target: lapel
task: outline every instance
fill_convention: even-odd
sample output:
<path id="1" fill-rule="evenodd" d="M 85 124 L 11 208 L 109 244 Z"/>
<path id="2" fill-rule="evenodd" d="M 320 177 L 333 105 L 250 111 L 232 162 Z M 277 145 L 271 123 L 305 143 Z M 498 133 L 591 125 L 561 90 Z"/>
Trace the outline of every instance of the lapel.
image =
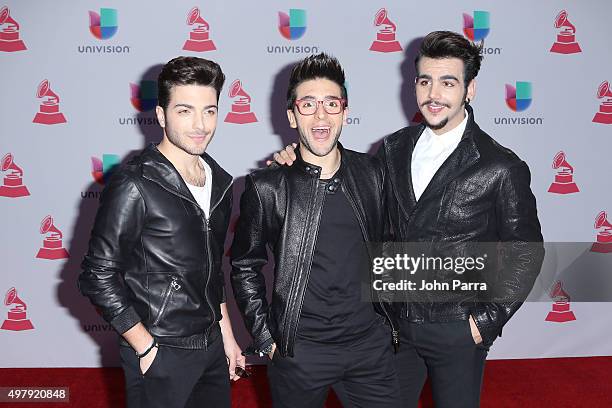
<path id="1" fill-rule="evenodd" d="M 473 111 L 471 107 L 467 106 L 469 116 L 464 133 L 457 147 L 440 167 L 434 175 L 421 196 L 418 203 L 426 201 L 431 196 L 442 190 L 464 172 L 478 162 L 480 155 L 474 138 L 480 130 L 476 124 L 473 117 Z"/>
<path id="2" fill-rule="evenodd" d="M 201 157 L 203 158 L 206 163 L 210 166 L 212 175 L 211 197 L 210 204 L 210 215 L 223 198 L 233 182 L 233 177 L 222 168 L 211 156 L 204 152 Z"/>
<path id="3" fill-rule="evenodd" d="M 425 128 L 424 124 L 406 128 L 397 133 L 395 137 L 390 137 L 385 140 L 385 148 L 386 164 L 389 170 L 389 177 L 400 207 L 408 220 L 417 203 L 412 182 L 411 161 L 413 151 L 417 141 Z"/>

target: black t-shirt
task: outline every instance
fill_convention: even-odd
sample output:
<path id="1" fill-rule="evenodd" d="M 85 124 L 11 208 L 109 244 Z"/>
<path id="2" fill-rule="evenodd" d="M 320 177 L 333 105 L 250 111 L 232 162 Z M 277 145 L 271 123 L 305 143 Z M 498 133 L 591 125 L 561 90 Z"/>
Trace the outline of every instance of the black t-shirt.
<path id="1" fill-rule="evenodd" d="M 350 203 L 340 187 L 331 192 L 327 187 L 323 206 L 312 265 L 299 322 L 297 337 L 319 342 L 339 342 L 350 341 L 371 329 L 376 320 L 376 313 L 371 302 L 367 299 L 362 298 L 362 281 L 369 261 L 367 249 L 358 220 Z M 330 181 L 320 180 L 329 185 Z"/>

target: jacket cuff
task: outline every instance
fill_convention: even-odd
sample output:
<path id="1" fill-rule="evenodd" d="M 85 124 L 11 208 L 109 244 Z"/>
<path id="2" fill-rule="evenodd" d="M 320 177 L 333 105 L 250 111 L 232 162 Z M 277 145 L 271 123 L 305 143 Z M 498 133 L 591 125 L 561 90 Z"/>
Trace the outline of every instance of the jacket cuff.
<path id="1" fill-rule="evenodd" d="M 262 342 L 258 342 L 254 340 L 244 351 L 242 354 L 246 356 L 251 355 L 258 355 L 260 354 L 262 349 L 264 349 L 268 346 L 275 342 L 273 338 L 272 337 L 268 337 L 267 339 Z"/>
<path id="2" fill-rule="evenodd" d="M 486 305 L 480 303 L 471 313 L 482 339 L 483 344 L 488 347 L 492 345 L 494 341 L 500 334 L 502 325 L 494 316 L 498 314 Z"/>
<path id="3" fill-rule="evenodd" d="M 141 321 L 140 317 L 134 308 L 130 306 L 117 316 L 113 318 L 110 322 L 111 326 L 121 335 L 127 331 Z"/>

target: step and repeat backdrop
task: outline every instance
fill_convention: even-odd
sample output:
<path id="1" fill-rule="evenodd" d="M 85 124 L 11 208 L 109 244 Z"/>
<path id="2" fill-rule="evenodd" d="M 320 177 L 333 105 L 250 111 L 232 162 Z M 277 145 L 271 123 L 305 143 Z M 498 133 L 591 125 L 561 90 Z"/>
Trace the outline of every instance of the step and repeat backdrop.
<path id="1" fill-rule="evenodd" d="M 537 300 L 526 304 L 512 319 L 490 352 L 491 359 L 612 355 L 612 305 L 605 296 L 575 298 L 582 285 L 595 284 L 612 273 L 612 204 L 610 160 L 612 152 L 612 23 L 612 3 L 606 0 L 485 2 L 441 0 L 435 3 L 393 0 L 368 2 L 338 1 L 180 1 L 154 3 L 142 1 L 0 1 L 0 114 L 2 118 L 0 145 L 0 262 L 0 367 L 117 366 L 117 336 L 78 291 L 76 283 L 101 191 L 113 168 L 150 143 L 159 142 L 162 133 L 154 115 L 157 75 L 163 63 L 178 55 L 194 55 L 220 62 L 228 80 L 220 98 L 219 127 L 208 152 L 235 177 L 235 203 L 242 191 L 244 175 L 263 164 L 273 153 L 297 138 L 285 119 L 285 94 L 291 65 L 307 55 L 325 51 L 338 57 L 346 70 L 350 112 L 340 140 L 349 148 L 374 153 L 384 135 L 420 120 L 414 98 L 414 54 L 423 36 L 433 30 L 454 30 L 475 41 L 484 41 L 484 59 L 473 104 L 476 122 L 499 142 L 512 149 L 529 164 L 545 241 L 567 244 L 551 246 L 545 262 L 552 271 L 573 270 L 571 278 L 539 281 Z M 229 303 L 238 340 L 245 347 L 250 340 L 230 296 Z"/>

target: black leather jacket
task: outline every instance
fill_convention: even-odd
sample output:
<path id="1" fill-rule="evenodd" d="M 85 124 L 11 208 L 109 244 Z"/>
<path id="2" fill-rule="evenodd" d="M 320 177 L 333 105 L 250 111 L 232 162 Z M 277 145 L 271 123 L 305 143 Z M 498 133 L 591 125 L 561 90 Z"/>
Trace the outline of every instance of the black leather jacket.
<path id="1" fill-rule="evenodd" d="M 277 345 L 277 350 L 284 356 L 293 356 L 293 347 L 315 248 L 318 228 L 322 211 L 325 185 L 319 181 L 320 167 L 305 162 L 299 156 L 293 165 L 262 169 L 247 176 L 245 190 L 241 199 L 241 211 L 231 251 L 232 272 L 231 277 L 235 298 L 253 338 L 253 344 L 245 350 L 246 354 L 257 353 L 273 340 Z M 327 188 L 342 188 L 352 206 L 359 221 L 364 240 L 380 242 L 383 237 L 384 205 L 383 194 L 384 174 L 377 159 L 367 155 L 344 149 L 340 146 L 342 157 L 342 163 L 335 183 L 331 183 Z M 265 279 L 260 270 L 267 262 L 267 246 L 272 250 L 275 263 L 274 281 L 271 306 L 267 303 Z M 388 306 L 376 300 L 374 304 L 377 312 L 387 318 L 392 327 L 392 341 L 398 342 L 397 322 L 389 320 L 393 318 Z"/>
<path id="2" fill-rule="evenodd" d="M 224 242 L 231 212 L 231 195 L 232 178 L 207 153 L 202 156 L 212 169 L 212 190 L 209 220 L 208 221 L 174 166 L 158 151 L 155 145 L 151 145 L 113 174 L 102 195 L 87 253 L 82 263 L 83 270 L 79 278 L 80 290 L 101 310 L 103 317 L 121 334 L 141 321 L 160 343 L 185 348 L 205 348 L 213 335 L 219 336 L 216 323 L 221 319 L 220 304 L 225 302 L 224 281 L 221 266 Z"/>
<path id="3" fill-rule="evenodd" d="M 474 120 L 473 110 L 468 106 L 469 119 L 460 143 L 434 176 L 417 203 L 412 185 L 411 159 L 414 148 L 425 127 L 421 125 L 404 128 L 385 138 L 377 155 L 386 166 L 387 177 L 385 189 L 389 215 L 395 242 L 427 242 L 460 250 L 463 242 L 517 242 L 531 244 L 514 246 L 515 256 L 524 260 L 505 273 L 502 290 L 511 298 L 514 291 L 529 292 L 540 269 L 544 254 L 540 224 L 537 217 L 536 202 L 530 188 L 530 173 L 527 165 L 510 150 L 500 145 L 478 127 Z M 401 316 L 413 322 L 437 322 L 465 320 L 472 315 L 483 339 L 483 344 L 488 347 L 501 332 L 502 327 L 521 305 L 521 301 L 502 303 L 481 302 L 466 295 L 466 299 L 455 299 L 451 302 L 410 302 L 401 308 Z"/>

